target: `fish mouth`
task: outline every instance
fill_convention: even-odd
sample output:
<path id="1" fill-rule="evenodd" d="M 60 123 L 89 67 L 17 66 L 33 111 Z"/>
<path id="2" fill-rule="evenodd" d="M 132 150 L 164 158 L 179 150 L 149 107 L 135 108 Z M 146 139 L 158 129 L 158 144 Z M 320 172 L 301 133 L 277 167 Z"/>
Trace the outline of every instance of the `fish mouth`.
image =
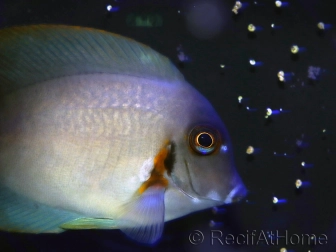
<path id="1" fill-rule="evenodd" d="M 192 194 L 187 192 L 180 187 L 174 178 L 174 176 L 170 176 L 170 180 L 174 187 L 178 189 L 178 190 L 186 196 L 190 198 L 194 201 L 204 200 L 209 201 L 216 202 L 216 204 L 221 204 L 226 203 L 222 200 L 219 200 L 202 196 L 197 193 L 193 186 L 190 174 L 190 170 L 186 159 L 184 159 L 184 162 L 185 164 L 188 177 L 188 179 L 192 192 Z M 193 194 L 195 195 L 192 195 Z"/>
<path id="2" fill-rule="evenodd" d="M 190 173 L 190 169 L 188 165 L 188 163 L 186 159 L 184 159 L 184 161 L 187 173 L 190 186 L 191 192 L 187 192 L 182 188 L 178 185 L 177 181 L 174 178 L 174 176 L 171 176 L 170 179 L 174 187 L 176 188 L 185 195 L 195 201 L 199 200 L 203 200 L 215 202 L 217 204 L 229 204 L 238 202 L 242 200 L 247 194 L 247 190 L 245 186 L 241 183 L 238 183 L 229 193 L 224 200 L 219 198 L 219 196 L 215 197 L 215 195 L 213 196 L 207 196 L 209 197 L 199 195 L 195 189 L 194 189 Z"/>

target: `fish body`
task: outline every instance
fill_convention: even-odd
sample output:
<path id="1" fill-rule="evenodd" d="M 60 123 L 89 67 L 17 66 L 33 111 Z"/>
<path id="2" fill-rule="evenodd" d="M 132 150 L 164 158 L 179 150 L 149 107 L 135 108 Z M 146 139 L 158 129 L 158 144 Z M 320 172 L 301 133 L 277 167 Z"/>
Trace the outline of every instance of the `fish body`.
<path id="1" fill-rule="evenodd" d="M 10 231 L 37 232 L 61 231 L 65 229 L 108 228 L 120 228 L 133 239 L 147 243 L 157 242 L 162 233 L 163 223 L 195 211 L 226 203 L 245 195 L 246 190 L 234 166 L 229 137 L 224 125 L 209 102 L 186 81 L 169 60 L 147 47 L 136 42 L 113 34 L 93 29 L 62 26 L 37 25 L 33 26 L 9 28 L 0 31 L 0 94 L 1 98 L 0 109 L 0 202 L 0 229 Z M 45 221 L 43 215 L 49 216 L 52 220 Z M 39 224 L 34 226 L 29 219 Z"/>

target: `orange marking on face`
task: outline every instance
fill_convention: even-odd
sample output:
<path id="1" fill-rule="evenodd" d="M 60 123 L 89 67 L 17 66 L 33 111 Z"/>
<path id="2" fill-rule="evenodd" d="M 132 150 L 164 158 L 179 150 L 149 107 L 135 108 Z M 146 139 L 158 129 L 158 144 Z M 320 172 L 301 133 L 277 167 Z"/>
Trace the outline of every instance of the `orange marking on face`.
<path id="1" fill-rule="evenodd" d="M 149 179 L 143 183 L 139 189 L 139 193 L 141 194 L 148 188 L 152 186 L 157 186 L 166 188 L 168 185 L 168 180 L 164 177 L 164 173 L 166 170 L 166 166 L 165 168 L 164 162 L 167 157 L 169 153 L 169 150 L 167 149 L 168 141 L 167 141 L 164 146 L 155 157 L 154 160 L 154 169 L 152 170 L 151 175 Z"/>

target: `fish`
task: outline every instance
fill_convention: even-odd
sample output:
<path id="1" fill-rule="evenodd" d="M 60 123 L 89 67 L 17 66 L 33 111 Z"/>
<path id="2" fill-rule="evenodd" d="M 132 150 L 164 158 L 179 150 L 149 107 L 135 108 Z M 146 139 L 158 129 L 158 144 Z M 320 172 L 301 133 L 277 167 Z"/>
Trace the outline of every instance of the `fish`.
<path id="1" fill-rule="evenodd" d="M 247 190 L 235 166 L 231 143 L 227 129 L 210 102 L 191 85 L 169 59 L 147 46 L 128 38 L 99 29 L 62 25 L 40 25 L 6 27 L 0 30 L 0 230 L 10 232 L 37 233 L 58 233 L 70 230 L 93 229 L 119 229 L 134 241 L 146 244 L 158 243 L 163 232 L 165 222 L 182 217 L 196 211 L 239 201 L 246 195 Z"/>

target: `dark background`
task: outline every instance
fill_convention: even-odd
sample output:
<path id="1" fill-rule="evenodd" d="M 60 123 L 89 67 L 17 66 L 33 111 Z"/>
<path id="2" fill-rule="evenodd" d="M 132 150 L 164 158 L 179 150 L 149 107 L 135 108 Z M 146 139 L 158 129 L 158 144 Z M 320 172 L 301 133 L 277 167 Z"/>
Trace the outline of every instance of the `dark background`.
<path id="1" fill-rule="evenodd" d="M 65 0 L 51 1 L 1 0 L 0 5 L 0 27 L 45 23 L 76 25 L 99 28 L 129 37 L 148 45 L 171 59 L 180 69 L 187 80 L 209 99 L 225 123 L 231 135 L 237 168 L 250 192 L 249 196 L 239 204 L 228 206 L 226 214 L 214 215 L 210 209 L 167 223 L 161 242 L 151 247 L 139 245 L 128 240 L 118 230 L 104 231 L 73 231 L 55 235 L 39 235 L 0 233 L 0 251 L 113 251 L 129 250 L 170 251 L 279 251 L 283 246 L 292 251 L 336 251 L 335 184 L 336 154 L 336 131 L 335 126 L 336 104 L 335 97 L 336 83 L 335 52 L 336 18 L 333 1 L 303 0 L 290 1 L 287 7 L 277 9 L 273 1 L 245 1 L 239 15 L 234 15 L 231 11 L 235 1 L 206 1 L 216 8 L 204 5 L 204 1 L 104 0 Z M 299 245 L 292 246 L 280 240 L 278 245 L 221 245 L 216 239 L 211 246 L 210 230 L 221 230 L 224 236 L 228 234 L 246 234 L 247 230 L 261 232 L 278 231 L 281 236 L 287 230 L 289 234 L 327 234 L 329 244 L 317 246 Z M 195 229 L 203 231 L 205 238 L 201 245 L 191 245 L 187 236 Z M 271 121 L 264 118 L 267 106 L 273 109 L 282 108 L 291 112 L 272 116 Z M 318 67 L 322 70 L 315 81 L 308 77 L 308 66 Z M 262 150 L 253 157 L 247 157 L 245 150 L 250 144 Z M 296 190 L 294 184 L 297 178 L 311 183 L 310 187 Z M 290 53 L 290 48 L 295 43 L 306 50 L 295 57 Z M 180 44 L 189 59 L 183 63 L 179 62 L 177 48 Z M 334 25 L 323 33 L 318 32 L 317 25 L 319 21 Z M 287 199 L 287 203 L 276 207 L 272 203 L 272 196 Z M 276 73 L 281 70 L 289 73 L 284 84 L 278 81 Z M 247 31 L 247 26 L 250 22 L 263 29 L 252 34 Z M 250 58 L 263 62 L 262 66 L 252 68 L 249 63 Z M 314 168 L 304 169 L 299 165 L 302 161 L 313 164 Z M 195 18 L 196 34 L 190 30 L 190 19 Z M 221 227 L 209 227 L 210 219 L 220 223 Z M 287 153 L 291 157 L 274 156 L 272 152 Z M 246 99 L 240 107 L 237 98 L 240 94 Z M 105 10 L 108 4 L 112 4 L 112 13 Z M 147 25 L 136 21 L 136 17 L 141 17 Z M 281 29 L 271 29 L 272 22 Z M 247 110 L 246 106 L 257 110 L 253 112 Z M 304 145 L 298 145 L 298 140 L 304 141 Z M 221 69 L 219 64 L 224 64 L 225 68 Z"/>

